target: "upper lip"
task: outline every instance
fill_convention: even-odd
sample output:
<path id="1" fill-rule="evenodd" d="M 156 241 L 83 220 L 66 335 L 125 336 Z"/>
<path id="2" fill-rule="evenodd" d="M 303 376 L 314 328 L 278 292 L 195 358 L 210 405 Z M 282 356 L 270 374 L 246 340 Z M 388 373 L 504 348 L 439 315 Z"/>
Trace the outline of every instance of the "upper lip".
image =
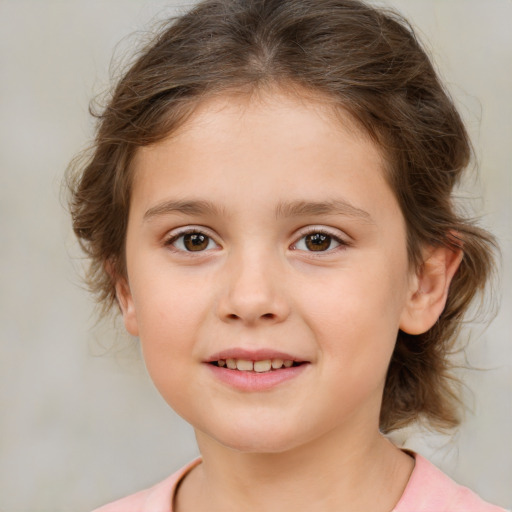
<path id="1" fill-rule="evenodd" d="M 239 359 L 253 361 L 257 361 L 277 359 L 286 360 L 291 360 L 295 362 L 306 362 L 304 359 L 290 354 L 272 349 L 260 348 L 262 349 L 245 349 L 236 347 L 223 350 L 214 354 L 208 358 L 205 362 L 212 362 L 220 360 L 233 359 Z"/>

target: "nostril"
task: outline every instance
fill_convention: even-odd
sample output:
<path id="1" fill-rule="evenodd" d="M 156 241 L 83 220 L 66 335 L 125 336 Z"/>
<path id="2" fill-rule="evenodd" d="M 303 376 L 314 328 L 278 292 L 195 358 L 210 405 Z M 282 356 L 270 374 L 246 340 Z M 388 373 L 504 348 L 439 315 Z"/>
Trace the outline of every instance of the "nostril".
<path id="1" fill-rule="evenodd" d="M 275 315 L 272 313 L 267 313 L 262 315 L 262 318 L 273 319 L 275 318 Z"/>

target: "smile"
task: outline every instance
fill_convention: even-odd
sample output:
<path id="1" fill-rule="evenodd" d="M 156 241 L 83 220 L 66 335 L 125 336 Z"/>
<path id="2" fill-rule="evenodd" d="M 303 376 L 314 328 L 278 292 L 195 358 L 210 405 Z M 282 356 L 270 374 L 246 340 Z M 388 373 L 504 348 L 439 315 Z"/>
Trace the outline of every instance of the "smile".
<path id="1" fill-rule="evenodd" d="M 293 381 L 305 372 L 307 373 L 307 368 L 311 366 L 309 361 L 288 353 L 276 351 L 272 349 L 265 349 L 249 350 L 241 348 L 232 348 L 214 354 L 204 362 L 214 378 L 230 388 L 245 392 L 252 392 L 269 391 L 284 384 L 289 381 Z"/>
<path id="2" fill-rule="evenodd" d="M 245 359 L 239 359 L 229 358 L 227 359 L 220 359 L 211 363 L 219 367 L 226 367 L 231 370 L 235 370 L 249 372 L 263 373 L 278 370 L 282 368 L 289 368 L 293 366 L 297 366 L 302 363 L 292 361 L 289 359 L 284 360 L 280 358 L 259 360 L 254 361 Z"/>

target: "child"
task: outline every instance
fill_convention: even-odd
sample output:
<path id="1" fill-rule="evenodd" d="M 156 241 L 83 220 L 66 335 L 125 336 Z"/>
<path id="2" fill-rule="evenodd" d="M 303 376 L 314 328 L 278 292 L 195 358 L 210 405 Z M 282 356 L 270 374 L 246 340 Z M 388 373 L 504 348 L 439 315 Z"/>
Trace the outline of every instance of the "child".
<path id="1" fill-rule="evenodd" d="M 107 309 L 118 303 L 128 332 L 139 337 L 148 372 L 165 400 L 194 427 L 201 457 L 154 487 L 99 509 L 103 512 L 300 511 L 490 512 L 500 510 L 452 481 L 419 455 L 398 449 L 383 435 L 420 419 L 439 429 L 456 427 L 458 400 L 447 358 L 464 313 L 493 270 L 493 237 L 456 214 L 451 193 L 471 157 L 466 129 L 409 26 L 402 18 L 354 0 L 206 0 L 170 25 L 157 37 L 120 81 L 101 117 L 92 158 L 74 175 L 71 206 L 75 231 L 91 260 L 89 283 Z"/>

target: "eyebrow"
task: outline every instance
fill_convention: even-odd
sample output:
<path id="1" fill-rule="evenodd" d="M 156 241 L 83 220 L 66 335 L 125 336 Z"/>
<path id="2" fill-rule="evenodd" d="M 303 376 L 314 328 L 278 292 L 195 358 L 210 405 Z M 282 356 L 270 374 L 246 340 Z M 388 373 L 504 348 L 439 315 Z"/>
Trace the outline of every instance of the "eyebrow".
<path id="1" fill-rule="evenodd" d="M 369 213 L 355 206 L 344 200 L 336 199 L 325 201 L 311 201 L 301 200 L 290 202 L 282 202 L 278 204 L 275 210 L 275 214 L 276 218 L 282 218 L 306 216 L 333 215 L 342 215 L 358 219 L 367 223 L 373 223 L 373 219 Z M 193 216 L 205 215 L 220 216 L 225 212 L 224 208 L 220 208 L 212 202 L 207 200 L 169 200 L 158 204 L 148 209 L 144 215 L 144 221 L 149 220 L 153 218 L 170 214 L 181 214 Z"/>
<path id="2" fill-rule="evenodd" d="M 276 209 L 276 217 L 310 216 L 325 215 L 341 215 L 355 218 L 368 223 L 374 223 L 371 215 L 366 211 L 356 207 L 345 200 L 335 199 L 330 200 L 315 202 L 301 200 L 288 203 L 280 203 Z"/>
<path id="3" fill-rule="evenodd" d="M 144 215 L 144 220 L 148 220 L 152 218 L 169 214 L 178 213 L 189 215 L 211 215 L 218 216 L 223 212 L 213 203 L 206 200 L 169 200 L 158 204 L 155 206 L 148 209 Z"/>

